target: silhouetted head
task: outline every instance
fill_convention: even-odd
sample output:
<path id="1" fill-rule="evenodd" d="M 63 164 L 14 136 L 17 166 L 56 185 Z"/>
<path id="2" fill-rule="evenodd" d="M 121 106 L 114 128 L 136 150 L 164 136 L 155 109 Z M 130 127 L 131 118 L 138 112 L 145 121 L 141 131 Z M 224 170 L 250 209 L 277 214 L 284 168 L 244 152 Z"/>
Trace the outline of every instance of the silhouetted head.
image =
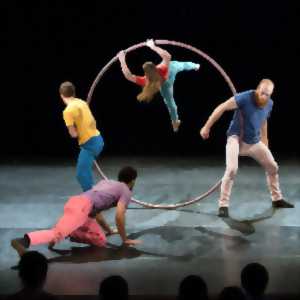
<path id="1" fill-rule="evenodd" d="M 108 277 L 104 279 L 100 285 L 99 290 L 99 299 L 104 300 L 110 300 L 114 299 L 119 300 L 128 300 L 129 296 L 128 285 L 126 281 L 123 277 L 116 275 Z"/>
<path id="2" fill-rule="evenodd" d="M 243 291 L 240 287 L 235 286 L 231 286 L 229 287 L 225 287 L 221 292 L 218 298 L 218 300 L 245 300 L 246 298 L 246 297 Z"/>
<path id="3" fill-rule="evenodd" d="M 128 185 L 131 191 L 132 190 L 134 186 L 136 178 L 137 178 L 137 170 L 134 168 L 130 166 L 125 166 L 127 167 L 123 167 L 119 172 L 118 177 L 118 181 L 122 182 Z"/>
<path id="4" fill-rule="evenodd" d="M 253 296 L 258 296 L 263 295 L 267 286 L 269 279 L 269 277 L 268 272 L 264 266 L 258 263 L 251 263 L 244 267 L 244 268 L 241 273 L 241 283 L 246 292 Z"/>
<path id="5" fill-rule="evenodd" d="M 267 105 L 268 102 L 273 92 L 274 88 L 274 83 L 269 79 L 262 79 L 258 85 L 255 91 L 255 102 L 257 106 L 261 108 Z"/>
<path id="6" fill-rule="evenodd" d="M 25 287 L 36 289 L 34 288 L 40 288 L 43 286 L 46 279 L 48 268 L 48 263 L 46 257 L 40 253 L 36 251 L 29 251 L 21 256 L 20 261 L 18 265 L 19 272 L 19 276 L 21 279 Z"/>
<path id="7" fill-rule="evenodd" d="M 205 282 L 200 276 L 196 275 L 189 275 L 182 280 L 179 287 L 178 298 L 176 299 L 181 300 L 190 300 L 194 299 L 203 300 L 207 300 L 208 298 L 208 291 L 207 286 Z"/>

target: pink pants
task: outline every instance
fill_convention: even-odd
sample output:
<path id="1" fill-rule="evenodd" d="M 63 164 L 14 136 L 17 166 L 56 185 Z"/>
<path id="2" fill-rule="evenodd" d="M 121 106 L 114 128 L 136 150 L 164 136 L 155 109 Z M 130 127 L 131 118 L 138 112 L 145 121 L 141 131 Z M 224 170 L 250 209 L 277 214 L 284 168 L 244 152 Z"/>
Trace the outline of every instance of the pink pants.
<path id="1" fill-rule="evenodd" d="M 95 219 L 89 218 L 89 214 L 91 210 L 92 204 L 88 198 L 83 196 L 72 196 L 67 202 L 64 207 L 64 213 L 55 226 L 51 229 L 32 232 L 27 234 L 30 240 L 30 245 L 35 245 L 53 242 L 57 243 L 68 236 L 72 237 L 77 242 L 87 243 L 102 247 L 106 245 L 106 237 L 101 228 Z"/>
<path id="2" fill-rule="evenodd" d="M 221 192 L 219 202 L 219 206 L 228 207 L 229 205 L 229 200 L 235 176 L 237 172 L 238 168 L 238 156 L 248 156 L 253 158 L 262 165 L 266 172 L 266 178 L 269 191 L 271 195 L 272 201 L 276 201 L 282 199 L 282 196 L 279 184 L 278 167 L 277 163 L 274 159 L 272 154 L 267 146 L 263 143 L 261 141 L 255 144 L 247 144 L 240 141 L 238 136 L 233 135 L 228 137 L 227 141 L 226 150 L 226 168 L 225 173 L 222 180 L 221 188 Z"/>

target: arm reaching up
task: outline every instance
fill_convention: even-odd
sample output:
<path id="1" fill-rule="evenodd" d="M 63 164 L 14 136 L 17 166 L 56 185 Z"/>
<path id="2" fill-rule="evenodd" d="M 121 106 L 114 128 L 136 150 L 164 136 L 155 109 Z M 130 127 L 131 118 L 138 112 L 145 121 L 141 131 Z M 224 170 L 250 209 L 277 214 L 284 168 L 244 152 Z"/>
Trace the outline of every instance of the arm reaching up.
<path id="1" fill-rule="evenodd" d="M 171 60 L 171 54 L 167 51 L 155 45 L 153 39 L 149 39 L 151 40 L 147 40 L 146 43 L 147 46 L 154 51 L 159 55 L 160 55 L 162 59 L 162 63 L 166 65 L 168 67 Z"/>
<path id="2" fill-rule="evenodd" d="M 124 51 L 123 50 L 118 53 L 118 58 L 120 62 L 121 66 L 122 72 L 127 80 L 132 81 L 130 82 L 136 83 L 136 76 L 132 74 L 128 67 L 126 63 L 126 56 Z"/>

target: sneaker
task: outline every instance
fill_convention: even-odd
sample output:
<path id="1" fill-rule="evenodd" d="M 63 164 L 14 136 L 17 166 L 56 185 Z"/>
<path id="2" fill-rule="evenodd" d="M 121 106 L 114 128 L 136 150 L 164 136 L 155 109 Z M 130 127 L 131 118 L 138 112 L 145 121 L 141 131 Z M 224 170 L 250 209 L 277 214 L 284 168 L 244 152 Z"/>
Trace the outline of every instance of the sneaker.
<path id="1" fill-rule="evenodd" d="M 18 253 L 20 257 L 24 254 L 26 253 L 26 248 L 24 244 L 23 246 L 23 239 L 19 238 L 17 239 L 15 239 L 11 240 L 11 245 Z"/>
<path id="2" fill-rule="evenodd" d="M 222 218 L 226 218 L 229 217 L 228 208 L 229 207 L 219 207 L 219 211 L 218 216 Z"/>
<path id="3" fill-rule="evenodd" d="M 172 121 L 172 125 L 174 133 L 175 132 L 177 132 L 181 123 L 181 121 L 179 120 L 175 120 L 177 121 Z"/>
<path id="4" fill-rule="evenodd" d="M 288 202 L 283 199 L 279 199 L 281 200 L 273 201 L 272 202 L 272 206 L 275 208 L 294 208 L 294 205 Z"/>

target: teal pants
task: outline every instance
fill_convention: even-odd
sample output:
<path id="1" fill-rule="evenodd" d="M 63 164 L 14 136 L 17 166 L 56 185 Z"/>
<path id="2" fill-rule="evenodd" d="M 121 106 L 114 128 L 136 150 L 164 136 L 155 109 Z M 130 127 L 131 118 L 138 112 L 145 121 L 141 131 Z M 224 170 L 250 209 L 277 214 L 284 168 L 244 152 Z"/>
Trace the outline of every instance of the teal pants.
<path id="1" fill-rule="evenodd" d="M 173 94 L 173 87 L 176 77 L 177 73 L 182 71 L 189 70 L 196 70 L 199 66 L 199 64 L 196 64 L 192 62 L 171 61 L 169 65 L 169 73 L 168 78 L 163 84 L 161 87 L 160 94 L 162 95 L 164 102 L 168 109 L 171 120 L 174 121 L 178 120 L 178 117 L 177 106 L 174 99 Z"/>
<path id="2" fill-rule="evenodd" d="M 78 158 L 76 171 L 77 175 L 77 179 L 79 182 L 83 191 L 87 191 L 87 190 L 91 189 L 94 183 L 93 176 L 93 162 L 101 152 L 104 146 L 103 137 L 100 135 L 91 138 L 85 143 L 80 146 L 80 152 Z"/>

